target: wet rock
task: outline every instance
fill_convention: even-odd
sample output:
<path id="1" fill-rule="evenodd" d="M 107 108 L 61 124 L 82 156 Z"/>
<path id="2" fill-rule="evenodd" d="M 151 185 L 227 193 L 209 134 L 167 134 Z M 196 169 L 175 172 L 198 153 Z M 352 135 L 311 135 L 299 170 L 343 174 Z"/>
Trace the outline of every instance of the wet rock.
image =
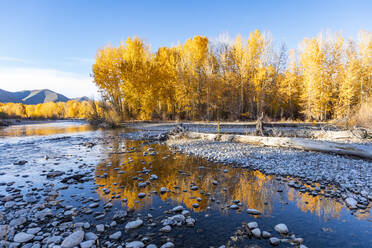
<path id="1" fill-rule="evenodd" d="M 230 209 L 236 210 L 239 209 L 239 206 L 235 204 L 234 204 L 230 206 Z"/>
<path id="2" fill-rule="evenodd" d="M 97 208 L 99 205 L 99 203 L 91 203 L 89 206 L 89 208 Z"/>
<path id="3" fill-rule="evenodd" d="M 15 235 L 13 239 L 15 243 L 16 242 L 21 243 L 25 243 L 31 240 L 35 237 L 33 234 L 29 234 L 24 232 L 20 232 Z"/>
<path id="4" fill-rule="evenodd" d="M 38 219 L 42 220 L 46 218 L 46 217 L 50 217 L 53 216 L 53 213 L 51 209 L 47 208 L 46 208 L 42 210 L 36 213 L 35 212 L 35 217 Z"/>
<path id="5" fill-rule="evenodd" d="M 273 237 L 272 236 L 269 240 L 270 244 L 274 246 L 276 246 L 280 244 L 280 239 Z"/>
<path id="6" fill-rule="evenodd" d="M 139 193 L 138 196 L 140 199 L 144 198 L 146 195 L 146 193 Z"/>
<path id="7" fill-rule="evenodd" d="M 21 217 L 11 220 L 9 225 L 12 226 L 17 227 L 21 225 L 22 225 L 27 222 L 27 221 L 26 217 Z"/>
<path id="8" fill-rule="evenodd" d="M 252 233 L 255 238 L 261 238 L 261 230 L 258 228 L 254 228 L 256 229 L 251 230 Z"/>
<path id="9" fill-rule="evenodd" d="M 281 223 L 282 224 L 278 224 L 274 227 L 275 231 L 276 231 L 280 234 L 286 234 L 288 233 L 288 229 L 286 225 Z"/>
<path id="10" fill-rule="evenodd" d="M 96 225 L 96 228 L 97 232 L 104 232 L 105 228 L 103 224 L 98 224 L 100 225 Z"/>
<path id="11" fill-rule="evenodd" d="M 250 209 L 252 208 L 248 209 L 247 210 L 248 215 L 249 214 L 256 215 L 260 215 L 261 213 L 261 212 L 255 209 Z"/>
<path id="12" fill-rule="evenodd" d="M 262 233 L 262 237 L 266 239 L 270 238 L 272 236 L 271 233 L 267 232 L 268 231 L 263 231 Z"/>
<path id="13" fill-rule="evenodd" d="M 120 239 L 122 235 L 121 231 L 119 231 L 109 236 L 109 239 L 116 240 Z"/>
<path id="14" fill-rule="evenodd" d="M 191 186 L 190 189 L 194 191 L 198 190 L 198 186 Z"/>
<path id="15" fill-rule="evenodd" d="M 37 228 L 29 228 L 27 231 L 28 234 L 33 234 L 34 235 L 42 230 L 41 229 L 40 227 L 35 227 Z"/>
<path id="16" fill-rule="evenodd" d="M 70 248 L 74 247 L 78 245 L 83 241 L 85 232 L 81 230 L 79 230 L 74 232 L 73 233 L 64 239 L 61 245 L 62 248 Z"/>
<path id="17" fill-rule="evenodd" d="M 175 207 L 170 211 L 175 212 L 180 212 L 184 210 L 183 206 L 177 206 Z"/>
<path id="18" fill-rule="evenodd" d="M 145 247 L 147 248 L 156 248 L 158 247 L 154 244 L 150 244 Z"/>
<path id="19" fill-rule="evenodd" d="M 347 206 L 351 209 L 356 209 L 357 207 L 357 203 L 358 203 L 354 198 L 350 197 L 349 197 L 345 199 L 345 202 Z"/>
<path id="20" fill-rule="evenodd" d="M 154 174 L 150 176 L 149 180 L 157 180 L 158 178 L 158 176 Z"/>
<path id="21" fill-rule="evenodd" d="M 127 211 L 123 210 L 122 210 L 115 212 L 115 213 L 113 217 L 114 220 L 119 221 L 124 220 L 127 215 Z"/>
<path id="22" fill-rule="evenodd" d="M 165 233 L 171 232 L 172 229 L 171 226 L 167 225 L 163 227 L 158 231 L 163 232 L 167 232 Z"/>
<path id="23" fill-rule="evenodd" d="M 126 244 L 125 247 L 128 248 L 142 248 L 144 247 L 144 243 L 140 241 L 133 241 L 131 242 Z"/>
<path id="24" fill-rule="evenodd" d="M 159 248 L 172 248 L 176 246 L 172 243 L 172 242 L 168 242 L 164 244 Z"/>
<path id="25" fill-rule="evenodd" d="M 125 227 L 125 230 L 129 230 L 134 229 L 140 227 L 143 223 L 144 222 L 140 219 L 136 219 L 138 220 L 132 221 L 127 223 Z"/>
<path id="26" fill-rule="evenodd" d="M 88 240 L 93 240 L 94 241 L 98 239 L 98 236 L 92 232 L 87 232 L 89 233 L 85 233 L 85 238 L 83 239 Z"/>
<path id="27" fill-rule="evenodd" d="M 256 222 L 249 222 L 247 225 L 249 229 L 253 229 L 258 228 L 258 223 Z"/>
<path id="28" fill-rule="evenodd" d="M 51 243 L 56 244 L 60 244 L 62 241 L 62 237 L 60 236 L 51 236 L 53 237 L 48 237 L 47 240 L 47 242 L 45 243 L 49 244 L 53 244 Z M 35 238 L 36 240 L 36 237 Z"/>
<path id="29" fill-rule="evenodd" d="M 181 214 L 179 214 L 169 217 L 166 219 L 162 221 L 163 225 L 173 225 L 182 226 L 180 225 L 184 224 L 185 220 L 185 216 Z"/>
<path id="30" fill-rule="evenodd" d="M 186 219 L 186 225 L 192 227 L 194 226 L 196 221 L 194 221 L 196 220 L 190 217 L 189 217 L 187 218 Z"/>
<path id="31" fill-rule="evenodd" d="M 95 243 L 95 241 L 93 240 L 87 240 L 87 241 L 80 243 L 80 248 L 91 248 Z"/>

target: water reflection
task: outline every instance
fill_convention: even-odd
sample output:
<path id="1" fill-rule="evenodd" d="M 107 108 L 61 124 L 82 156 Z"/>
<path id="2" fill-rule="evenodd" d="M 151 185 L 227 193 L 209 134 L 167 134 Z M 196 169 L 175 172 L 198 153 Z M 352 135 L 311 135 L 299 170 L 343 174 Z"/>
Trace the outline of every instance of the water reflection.
<path id="1" fill-rule="evenodd" d="M 80 122 L 73 122 L 69 121 L 67 126 L 65 122 L 61 121 L 62 122 L 55 122 L 38 124 L 20 125 L 16 125 L 4 128 L 0 128 L 0 137 L 11 137 L 34 136 L 43 136 L 59 134 L 66 133 L 70 133 L 83 132 L 93 130 L 91 125 Z"/>
<path id="2" fill-rule="evenodd" d="M 127 200 L 123 203 L 128 208 L 137 210 L 152 206 L 154 198 L 159 197 L 163 201 L 171 201 L 178 204 L 183 204 L 196 212 L 203 212 L 209 207 L 218 210 L 222 213 L 227 213 L 228 207 L 235 200 L 240 200 L 246 208 L 255 208 L 267 216 L 272 214 L 275 202 L 295 201 L 298 208 L 305 212 L 309 212 L 327 220 L 331 218 L 339 218 L 343 205 L 335 200 L 321 195 L 313 196 L 307 193 L 301 193 L 292 188 L 288 188 L 284 183 L 276 180 L 274 176 L 265 175 L 257 171 L 251 171 L 214 164 L 204 160 L 180 154 L 172 154 L 164 145 L 144 145 L 140 142 L 126 141 L 117 141 L 109 144 L 113 152 L 109 158 L 97 166 L 96 175 L 97 192 L 102 199 Z M 143 155 L 151 147 L 157 152 L 157 156 Z M 165 187 L 171 192 L 160 194 L 161 187 Z M 139 193 L 146 193 L 146 197 L 142 199 L 137 198 Z M 152 174 L 158 175 L 158 180 L 149 180 Z M 194 191 L 189 188 L 194 184 L 199 188 Z M 368 218 L 369 211 L 365 212 L 362 218 Z M 144 182 L 148 182 L 148 186 L 140 187 Z M 199 208 L 193 208 L 194 203 L 198 203 Z M 106 194 L 103 189 L 109 189 L 110 193 Z M 217 186 L 212 182 L 218 181 Z M 131 147 L 136 147 L 132 151 Z M 153 197 L 150 195 L 158 195 Z"/>

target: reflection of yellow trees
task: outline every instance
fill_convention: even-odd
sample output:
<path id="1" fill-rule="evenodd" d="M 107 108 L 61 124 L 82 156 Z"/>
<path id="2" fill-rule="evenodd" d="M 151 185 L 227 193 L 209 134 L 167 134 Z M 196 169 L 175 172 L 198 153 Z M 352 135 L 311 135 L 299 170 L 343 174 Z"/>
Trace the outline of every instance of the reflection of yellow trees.
<path id="1" fill-rule="evenodd" d="M 150 196 L 154 190 L 159 193 L 161 187 L 165 187 L 172 192 L 157 195 L 163 201 L 170 201 L 183 204 L 191 210 L 194 203 L 199 203 L 199 208 L 193 210 L 199 212 L 205 211 L 208 206 L 215 207 L 210 201 L 210 197 L 214 197 L 221 202 L 216 206 L 220 208 L 232 204 L 233 200 L 239 200 L 248 208 L 254 208 L 265 214 L 271 214 L 273 210 L 273 196 L 277 190 L 279 184 L 272 176 L 266 175 L 258 171 L 251 171 L 234 168 L 229 168 L 228 173 L 222 173 L 224 167 L 212 165 L 205 161 L 179 154 L 163 158 L 170 154 L 165 146 L 151 145 L 162 155 L 158 156 L 143 156 L 143 152 L 149 147 L 144 145 L 140 152 L 120 153 L 124 150 L 129 150 L 130 146 L 140 147 L 140 143 L 126 141 L 122 144 L 117 140 L 110 144 L 115 154 L 111 155 L 108 160 L 98 165 L 96 172 L 97 176 L 96 181 L 99 196 L 104 199 L 109 200 L 115 195 L 121 195 L 118 200 L 126 198 L 128 209 L 139 209 L 151 205 L 154 198 Z M 339 217 L 343 205 L 332 199 L 321 196 L 315 196 L 300 193 L 292 188 L 288 188 L 288 201 L 297 201 L 297 207 L 304 211 L 326 218 L 331 217 Z M 143 188 L 138 187 L 138 183 L 147 181 L 153 173 L 159 176 L 159 180 L 150 181 L 150 185 Z M 192 183 L 200 187 L 195 191 L 189 190 Z M 147 197 L 143 199 L 137 198 L 140 192 L 146 193 Z M 108 187 L 111 192 L 107 195 L 101 190 Z M 134 177 L 141 177 L 144 181 L 133 180 Z M 213 185 L 214 180 L 218 181 L 218 185 Z M 99 177 L 105 173 L 107 173 L 107 177 Z M 201 202 L 197 202 L 197 198 L 202 198 Z M 145 170 L 151 170 L 146 175 Z M 126 173 L 120 174 L 120 170 Z M 361 216 L 366 215 L 361 212 Z M 133 162 L 129 162 L 132 158 Z"/>
<path id="2" fill-rule="evenodd" d="M 92 104 L 87 101 L 80 102 L 75 100 L 71 100 L 67 102 L 51 102 L 34 105 L 24 105 L 20 103 L 0 103 L 0 112 L 4 115 L 9 117 L 26 118 L 31 118 L 35 119 L 42 118 L 60 118 L 58 119 L 67 118 L 80 118 L 85 119 L 89 117 L 93 110 L 92 108 Z"/>
<path id="3" fill-rule="evenodd" d="M 54 126 L 50 126 L 47 124 L 39 125 L 35 124 L 31 124 L 33 125 L 12 126 L 1 132 L 7 133 L 6 134 L 6 136 L 18 137 L 21 136 L 50 135 L 64 133 L 70 133 L 88 131 L 92 129 L 91 125 L 86 124 L 82 125 L 78 125 L 60 126 L 60 127 L 53 125 Z M 1 137 L 1 133 L 0 131 L 0 135 Z"/>
<path id="4" fill-rule="evenodd" d="M 330 198 L 328 198 L 321 196 L 313 196 L 307 193 L 303 193 L 297 192 L 292 188 L 290 188 L 289 191 L 292 194 L 296 196 L 297 202 L 297 207 L 301 209 L 301 210 L 305 212 L 309 212 L 315 214 L 320 217 L 328 218 L 330 217 L 335 218 L 339 218 L 340 216 L 340 212 L 342 208 L 342 204 Z"/>

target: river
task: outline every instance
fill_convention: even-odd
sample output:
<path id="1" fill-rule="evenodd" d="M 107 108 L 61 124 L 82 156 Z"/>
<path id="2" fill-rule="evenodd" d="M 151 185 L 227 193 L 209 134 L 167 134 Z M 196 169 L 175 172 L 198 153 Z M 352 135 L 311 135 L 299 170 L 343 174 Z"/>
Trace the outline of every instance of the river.
<path id="1" fill-rule="evenodd" d="M 58 193 L 55 200 L 57 204 L 48 203 L 53 214 L 47 221 L 36 223 L 41 230 L 30 240 L 24 243 L 35 244 L 45 244 L 50 236 L 62 236 L 56 245 L 72 232 L 74 228 L 56 229 L 47 224 L 57 222 L 53 227 L 68 223 L 90 223 L 84 227 L 84 231 L 96 233 L 99 237 L 99 247 L 117 247 L 133 241 L 140 241 L 146 244 L 154 244 L 160 247 L 163 243 L 171 242 L 177 247 L 219 247 L 223 245 L 230 247 L 272 247 L 268 239 L 251 237 L 249 233 L 244 232 L 246 223 L 257 222 L 259 230 L 270 232 L 272 236 L 281 239 L 280 247 L 297 247 L 293 244 L 294 236 L 303 238 L 303 244 L 307 247 L 372 247 L 372 221 L 370 208 L 351 211 L 339 199 L 324 196 L 325 189 L 314 182 L 304 185 L 312 190 L 318 189 L 318 194 L 315 196 L 288 186 L 288 181 L 296 179 L 263 174 L 259 172 L 216 163 L 174 152 L 162 143 L 150 143 L 146 141 L 126 140 L 121 134 L 132 131 L 124 129 L 106 130 L 95 129 L 83 122 L 71 121 L 58 121 L 45 123 L 12 126 L 0 129 L 0 217 L 2 212 L 4 220 L 0 219 L 0 225 L 6 225 L 19 214 L 22 208 L 31 209 L 44 199 L 46 188 L 51 188 Z M 177 214 L 169 210 L 181 205 L 187 212 L 183 213 L 186 218 L 195 220 L 194 225 L 183 223 L 171 226 L 171 232 L 159 232 L 164 225 L 160 222 Z M 15 227 L 9 237 L 34 226 L 32 216 L 23 212 L 28 221 Z M 138 218 L 144 222 L 138 229 L 124 231 L 126 224 Z M 273 227 L 282 222 L 289 228 L 289 234 L 284 236 L 277 233 Z M 113 223 L 113 216 L 122 210 L 128 212 L 126 217 Z M 13 194 L 17 195 L 11 204 L 1 203 L 1 199 Z M 121 236 L 118 241 L 108 236 L 121 230 Z M 98 233 L 95 227 L 100 224 L 106 225 L 104 232 Z M 262 214 L 256 215 L 247 212 L 246 209 L 255 209 Z M 26 198 L 33 196 L 36 200 L 27 202 Z M 55 175 L 51 172 L 61 173 Z"/>

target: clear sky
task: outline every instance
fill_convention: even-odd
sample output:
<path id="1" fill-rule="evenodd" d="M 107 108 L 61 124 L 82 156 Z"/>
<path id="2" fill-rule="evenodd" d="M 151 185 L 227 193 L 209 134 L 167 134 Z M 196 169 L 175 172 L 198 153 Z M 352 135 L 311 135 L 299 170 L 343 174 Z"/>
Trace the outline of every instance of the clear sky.
<path id="1" fill-rule="evenodd" d="M 116 45 L 127 37 L 138 36 L 151 44 L 153 51 L 162 46 L 169 46 L 185 40 L 195 35 L 204 35 L 215 40 L 221 33 L 227 33 L 233 37 L 239 33 L 246 38 L 253 29 L 272 32 L 276 45 L 285 42 L 289 48 L 296 48 L 298 43 L 305 37 L 312 37 L 323 31 L 342 31 L 344 37 L 357 37 L 358 31 L 362 29 L 372 31 L 372 0 L 303 0 L 239 1 L 175 0 L 167 1 L 155 0 L 142 1 L 138 0 L 124 1 L 65 0 L 29 1 L 0 0 L 0 88 L 11 91 L 26 89 L 48 88 L 59 92 L 69 97 L 98 95 L 89 75 L 97 49 L 109 43 Z"/>

